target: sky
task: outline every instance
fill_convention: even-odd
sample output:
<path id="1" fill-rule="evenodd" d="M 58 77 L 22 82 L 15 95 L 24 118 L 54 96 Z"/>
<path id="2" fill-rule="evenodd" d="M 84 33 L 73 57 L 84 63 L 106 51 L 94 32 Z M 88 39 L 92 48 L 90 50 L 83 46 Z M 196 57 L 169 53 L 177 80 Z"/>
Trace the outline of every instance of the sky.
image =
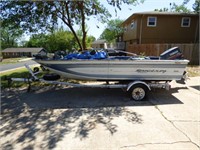
<path id="1" fill-rule="evenodd" d="M 126 19 L 134 13 L 139 12 L 149 11 L 153 11 L 156 9 L 166 8 L 170 9 L 170 3 L 177 3 L 175 4 L 180 5 L 182 4 L 184 0 L 145 0 L 144 3 L 141 3 L 135 6 L 126 5 L 122 5 L 122 9 L 117 11 L 117 16 L 116 14 L 113 7 L 107 4 L 106 0 L 101 0 L 101 3 L 108 8 L 109 12 L 112 14 L 112 18 L 109 19 L 115 19 L 117 18 L 125 20 Z M 87 24 L 89 29 L 88 31 L 88 35 L 93 35 L 97 40 L 105 28 L 107 24 L 103 24 L 94 19 L 90 19 Z M 192 7 L 193 3 L 194 5 L 195 0 L 190 0 L 188 4 L 186 6 L 188 9 L 193 10 Z M 98 26 L 99 28 L 96 27 Z"/>

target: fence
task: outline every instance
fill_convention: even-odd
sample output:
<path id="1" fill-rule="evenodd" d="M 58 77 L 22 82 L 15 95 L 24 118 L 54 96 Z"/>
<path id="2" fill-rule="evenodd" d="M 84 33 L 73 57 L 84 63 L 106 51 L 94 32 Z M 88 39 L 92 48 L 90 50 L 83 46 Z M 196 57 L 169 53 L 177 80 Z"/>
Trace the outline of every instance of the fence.
<path id="1" fill-rule="evenodd" d="M 142 54 L 148 56 L 158 56 L 163 52 L 168 49 L 172 47 L 179 47 L 183 53 L 184 57 L 185 58 L 189 60 L 191 65 L 199 65 L 199 44 L 132 44 L 127 46 L 127 51 L 130 52 L 138 54 Z"/>

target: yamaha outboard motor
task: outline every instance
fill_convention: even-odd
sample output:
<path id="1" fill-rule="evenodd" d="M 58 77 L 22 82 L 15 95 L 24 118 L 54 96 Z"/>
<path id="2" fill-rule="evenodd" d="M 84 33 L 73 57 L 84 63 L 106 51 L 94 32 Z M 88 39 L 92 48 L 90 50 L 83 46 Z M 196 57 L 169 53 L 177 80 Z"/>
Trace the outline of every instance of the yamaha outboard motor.
<path id="1" fill-rule="evenodd" d="M 174 47 L 172 48 L 171 48 L 167 50 L 160 55 L 160 59 L 172 60 L 179 59 L 183 59 L 183 55 L 181 51 L 178 47 Z"/>

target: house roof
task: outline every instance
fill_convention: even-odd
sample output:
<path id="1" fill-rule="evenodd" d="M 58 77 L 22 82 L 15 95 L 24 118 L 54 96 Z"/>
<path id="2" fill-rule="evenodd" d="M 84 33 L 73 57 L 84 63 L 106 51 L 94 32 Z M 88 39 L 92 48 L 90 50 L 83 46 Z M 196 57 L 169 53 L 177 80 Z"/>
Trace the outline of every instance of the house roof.
<path id="1" fill-rule="evenodd" d="M 2 53 L 7 52 L 31 52 L 36 53 L 40 52 L 43 48 L 7 48 L 3 50 Z"/>
<path id="2" fill-rule="evenodd" d="M 148 11 L 144 12 L 140 12 L 134 13 L 125 20 L 122 24 L 122 25 L 127 24 L 125 23 L 131 20 L 137 16 L 142 15 L 158 15 L 156 16 L 160 15 L 164 15 L 167 16 L 165 15 L 170 16 L 197 16 L 198 18 L 198 14 L 192 13 L 188 13 L 174 12 L 166 12 L 152 11 Z"/>

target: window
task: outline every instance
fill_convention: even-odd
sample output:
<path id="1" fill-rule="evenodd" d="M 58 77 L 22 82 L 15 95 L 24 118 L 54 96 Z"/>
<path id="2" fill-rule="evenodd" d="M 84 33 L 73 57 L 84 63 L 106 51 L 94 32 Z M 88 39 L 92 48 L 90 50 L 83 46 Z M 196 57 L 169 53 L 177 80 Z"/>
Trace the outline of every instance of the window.
<path id="1" fill-rule="evenodd" d="M 131 29 L 134 29 L 136 25 L 134 21 L 131 23 Z"/>
<path id="2" fill-rule="evenodd" d="M 181 27 L 190 27 L 190 17 L 183 17 L 182 20 Z"/>
<path id="3" fill-rule="evenodd" d="M 157 22 L 157 17 L 148 17 L 147 20 L 148 18 L 147 22 L 147 26 L 151 27 L 155 27 Z"/>
<path id="4" fill-rule="evenodd" d="M 124 27 L 124 32 L 127 32 L 127 27 Z"/>

